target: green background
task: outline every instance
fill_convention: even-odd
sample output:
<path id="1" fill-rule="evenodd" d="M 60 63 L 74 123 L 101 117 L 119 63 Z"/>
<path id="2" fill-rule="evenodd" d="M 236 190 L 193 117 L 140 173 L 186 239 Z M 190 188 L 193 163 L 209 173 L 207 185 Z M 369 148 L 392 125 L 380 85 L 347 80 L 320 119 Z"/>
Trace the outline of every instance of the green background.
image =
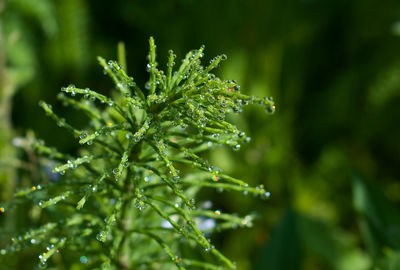
<path id="1" fill-rule="evenodd" d="M 236 79 L 241 85 L 241 91 L 247 94 L 273 97 L 278 108 L 273 116 L 266 115 L 260 107 L 249 107 L 242 114 L 230 118 L 253 139 L 237 153 L 228 148 L 215 151 L 209 158 L 225 171 L 254 185 L 264 184 L 272 195 L 268 201 L 229 192 L 202 194 L 214 202 L 214 207 L 226 212 L 244 214 L 255 211 L 260 215 L 253 229 L 230 230 L 213 237 L 213 241 L 222 252 L 237 262 L 238 269 L 350 269 L 400 269 L 400 40 L 400 2 L 393 0 L 378 1 L 368 0 L 264 0 L 231 1 L 203 0 L 90 1 L 80 0 L 9 0 L 2 14 L 3 32 L 7 64 L 18 91 L 13 99 L 12 120 L 16 135 L 23 135 L 29 130 L 61 151 L 73 153 L 80 145 L 46 117 L 37 104 L 42 99 L 52 104 L 57 112 L 79 126 L 85 123 L 83 117 L 61 106 L 56 97 L 61 87 L 72 83 L 107 93 L 112 85 L 96 62 L 96 55 L 115 60 L 117 43 L 122 40 L 126 45 L 128 71 L 142 86 L 149 77 L 145 70 L 148 38 L 153 35 L 157 44 L 159 64 L 165 65 L 168 49 L 173 49 L 180 58 L 189 50 L 206 45 L 206 61 L 223 52 L 229 57 L 217 72 L 223 79 Z M 21 231 L 30 225 L 21 224 Z"/>

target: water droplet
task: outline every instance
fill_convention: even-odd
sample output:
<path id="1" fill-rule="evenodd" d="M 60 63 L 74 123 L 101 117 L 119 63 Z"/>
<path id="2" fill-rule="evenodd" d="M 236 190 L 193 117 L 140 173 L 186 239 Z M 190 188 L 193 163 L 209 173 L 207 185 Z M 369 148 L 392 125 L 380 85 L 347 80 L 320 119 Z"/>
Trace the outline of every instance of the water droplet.
<path id="1" fill-rule="evenodd" d="M 216 182 L 220 180 L 220 177 L 216 175 L 213 175 L 212 180 Z"/>
<path id="2" fill-rule="evenodd" d="M 231 148 L 235 151 L 241 150 L 239 149 L 241 148 L 240 144 L 237 144 Z"/>
<path id="3" fill-rule="evenodd" d="M 41 201 L 37 204 L 40 206 L 44 205 L 44 201 Z"/>
<path id="4" fill-rule="evenodd" d="M 80 262 L 84 264 L 86 264 L 88 261 L 88 257 L 86 256 L 80 256 Z"/>
<path id="5" fill-rule="evenodd" d="M 38 266 L 40 269 L 44 269 L 47 268 L 47 264 L 45 259 L 44 261 L 40 262 Z"/>
<path id="6" fill-rule="evenodd" d="M 4 213 L 6 209 L 4 208 L 6 207 L 0 207 L 0 213 Z"/>
<path id="7" fill-rule="evenodd" d="M 107 236 L 105 232 L 104 231 L 100 232 L 98 235 L 97 233 L 96 239 L 101 242 L 105 242 Z"/>
<path id="8" fill-rule="evenodd" d="M 176 175 L 172 177 L 172 181 L 175 183 L 179 181 L 180 180 L 180 176 L 178 175 Z"/>
<path id="9" fill-rule="evenodd" d="M 197 208 L 195 204 L 196 204 L 196 203 L 195 199 L 191 199 L 190 202 L 189 210 L 190 209 L 191 210 L 195 210 Z"/>
<path id="10" fill-rule="evenodd" d="M 259 185 L 255 188 L 258 190 L 263 190 L 264 189 L 264 185 L 262 184 Z"/>
<path id="11" fill-rule="evenodd" d="M 267 193 L 266 191 L 263 195 L 262 193 L 262 198 L 265 199 L 266 199 L 270 198 L 271 194 L 271 193 L 267 191 Z"/>
<path id="12" fill-rule="evenodd" d="M 216 210 L 215 213 L 217 215 L 221 215 L 221 211 L 220 210 Z"/>
<path id="13" fill-rule="evenodd" d="M 30 241 L 31 244 L 35 244 L 36 242 L 36 240 L 32 238 Z"/>
<path id="14" fill-rule="evenodd" d="M 271 114 L 269 113 L 274 113 L 276 109 L 276 106 L 275 105 L 271 105 L 269 104 L 265 106 L 265 112 Z"/>
<path id="15" fill-rule="evenodd" d="M 211 245 L 207 246 L 205 246 L 204 249 L 205 252 L 209 252 L 215 248 L 215 246 Z"/>

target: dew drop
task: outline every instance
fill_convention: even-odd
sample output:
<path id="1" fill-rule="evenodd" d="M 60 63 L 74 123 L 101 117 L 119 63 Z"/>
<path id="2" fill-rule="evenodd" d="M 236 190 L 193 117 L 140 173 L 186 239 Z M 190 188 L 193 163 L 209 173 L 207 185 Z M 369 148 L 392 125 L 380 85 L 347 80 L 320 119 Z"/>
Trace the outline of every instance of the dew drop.
<path id="1" fill-rule="evenodd" d="M 235 151 L 241 150 L 239 149 L 241 148 L 240 144 L 237 144 L 231 148 Z"/>
<path id="2" fill-rule="evenodd" d="M 85 139 L 87 136 L 86 132 L 82 132 L 79 137 L 81 139 Z"/>
<path id="3" fill-rule="evenodd" d="M 265 192 L 262 196 L 263 199 L 267 199 L 270 198 L 271 194 L 271 193 L 267 191 L 268 192 Z"/>
<path id="4" fill-rule="evenodd" d="M 86 264 L 88 261 L 88 257 L 86 256 L 80 256 L 80 262 L 84 264 Z"/>
<path id="5" fill-rule="evenodd" d="M 98 234 L 97 233 L 96 239 L 101 242 L 105 242 L 107 234 L 106 236 L 106 233 L 103 231 L 101 232 Z"/>
<path id="6" fill-rule="evenodd" d="M 276 106 L 274 105 L 269 105 L 269 104 L 265 106 L 265 112 L 270 114 L 275 112 L 276 108 Z"/>
<path id="7" fill-rule="evenodd" d="M 48 267 L 47 266 L 46 260 L 41 262 L 40 262 L 38 266 L 40 269 L 44 269 Z"/>

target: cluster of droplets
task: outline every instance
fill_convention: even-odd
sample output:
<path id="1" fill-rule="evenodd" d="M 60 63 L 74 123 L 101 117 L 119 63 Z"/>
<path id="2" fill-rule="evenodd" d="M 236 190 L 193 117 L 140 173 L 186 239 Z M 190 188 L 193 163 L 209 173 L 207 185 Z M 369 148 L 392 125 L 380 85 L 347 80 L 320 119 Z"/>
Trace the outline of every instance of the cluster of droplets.
<path id="1" fill-rule="evenodd" d="M 132 78 L 124 75 L 123 67 L 113 61 L 103 64 L 104 72 L 112 77 L 118 90 L 122 93 L 123 102 L 117 104 L 113 101 L 87 88 L 78 90 L 73 84 L 61 90 L 74 96 L 78 93 L 90 101 L 97 99 L 114 107 L 116 113 L 122 107 L 120 115 L 124 118 L 124 113 L 138 105 L 143 115 L 142 120 L 132 117 L 128 128 L 120 128 L 119 124 L 108 123 L 103 127 L 89 134 L 86 130 L 78 134 L 81 143 L 92 144 L 98 136 L 110 134 L 119 141 L 122 129 L 123 140 L 120 145 L 122 156 L 118 167 L 112 166 L 106 177 L 110 177 L 111 172 L 117 182 L 126 168 L 138 168 L 131 159 L 131 151 L 132 146 L 143 140 L 154 148 L 156 155 L 154 164 L 156 173 L 147 168 L 140 173 L 135 173 L 138 182 L 134 182 L 135 195 L 130 197 L 133 201 L 133 206 L 142 212 L 148 205 L 152 206 L 150 193 L 145 196 L 143 189 L 163 181 L 171 187 L 176 194 L 186 195 L 179 185 L 180 171 L 173 166 L 177 161 L 168 156 L 177 151 L 170 148 L 182 145 L 189 148 L 183 152 L 186 164 L 207 172 L 207 180 L 217 186 L 221 188 L 229 186 L 224 182 L 238 183 L 245 195 L 250 192 L 261 195 L 265 199 L 271 195 L 261 185 L 254 189 L 222 174 L 220 169 L 211 165 L 189 149 L 195 144 L 211 146 L 222 144 L 227 145 L 236 151 L 240 150 L 242 143 L 250 142 L 250 138 L 234 126 L 225 121 L 227 113 L 241 113 L 243 106 L 254 103 L 262 105 L 267 113 L 274 113 L 275 107 L 271 98 L 262 99 L 246 96 L 240 93 L 240 87 L 236 81 L 223 81 L 208 72 L 226 58 L 225 54 L 210 60 L 210 67 L 201 67 L 200 60 L 203 56 L 203 47 L 199 50 L 190 52 L 188 57 L 183 60 L 183 68 L 177 71 L 171 77 L 171 71 L 176 57 L 171 50 L 167 65 L 168 71 L 164 73 L 158 70 L 154 52 L 149 53 L 149 63 L 146 68 L 152 78 L 145 84 L 150 93 L 144 98 L 144 104 L 138 102 L 139 96 L 132 97 L 130 90 L 137 87 Z M 215 220 L 223 220 L 231 216 L 218 210 L 209 210 L 212 216 L 204 216 L 195 221 L 201 231 L 208 231 L 220 228 Z M 161 125 L 164 121 L 172 126 L 181 125 L 182 132 L 186 132 L 189 144 L 178 142 L 172 137 L 170 143 L 164 141 L 169 128 Z M 63 165 L 56 167 L 55 171 L 62 174 L 67 170 L 76 168 L 80 164 L 92 161 L 88 156 L 74 160 L 69 160 Z M 106 221 L 106 226 L 95 236 L 98 241 L 105 242 L 110 234 L 116 216 L 116 210 Z M 179 213 L 178 208 L 187 211 L 186 204 L 192 211 L 196 209 L 194 198 L 189 200 L 181 197 L 183 203 L 176 203 L 175 207 L 180 218 L 186 219 L 185 215 Z M 249 214 L 243 218 L 233 217 L 229 220 L 234 226 L 251 227 L 254 218 Z M 70 193 L 64 193 L 47 201 L 38 202 L 41 207 L 45 207 L 66 199 Z M 189 227 L 194 225 L 193 220 L 184 220 L 184 225 L 175 230 L 183 236 L 187 236 L 190 231 Z M 98 186 L 97 182 L 88 185 L 82 205 L 90 192 L 96 192 Z M 215 248 L 207 241 L 198 241 L 207 253 Z M 42 262 L 46 263 L 48 251 L 38 257 Z M 171 259 L 176 264 L 182 264 L 182 258 L 178 256 Z M 84 264 L 88 261 L 87 256 L 80 256 L 80 262 Z M 57 122 L 62 126 L 66 125 L 65 120 L 61 119 Z M 121 118 L 111 116 L 112 121 L 118 122 Z M 29 241 L 34 245 L 38 240 L 32 237 Z M 122 186 L 122 183 L 112 183 L 116 186 Z M 4 213 L 5 208 L 1 207 L 0 213 Z M 177 225 L 169 223 L 169 228 Z M 104 122 L 93 127 L 98 128 Z M 113 129 L 120 129 L 113 134 Z M 136 124 L 141 128 L 136 130 Z M 50 246 L 48 252 L 54 248 Z"/>
<path id="2" fill-rule="evenodd" d="M 267 199 L 270 198 L 271 194 L 269 191 L 266 191 L 263 184 L 261 184 L 257 186 L 256 189 L 261 194 L 261 198 L 263 199 Z"/>
<path id="3" fill-rule="evenodd" d="M 72 96 L 75 96 L 76 95 L 76 91 L 75 93 L 76 86 L 72 84 L 71 84 L 66 87 L 62 87 L 61 90 L 63 92 L 68 93 Z"/>
<path id="4" fill-rule="evenodd" d="M 73 192 L 71 191 L 67 191 L 62 193 L 60 193 L 62 194 L 52 198 L 50 198 L 46 201 L 41 200 L 38 204 L 39 206 L 43 208 L 53 205 L 57 204 L 58 202 L 66 200 Z"/>
<path id="5" fill-rule="evenodd" d="M 0 249 L 0 255 L 6 255 L 10 253 L 12 253 L 19 250 L 23 247 L 25 247 L 27 243 L 34 245 L 38 244 L 45 240 L 46 240 L 45 235 L 49 232 L 55 229 L 57 225 L 54 223 L 48 223 L 37 229 L 31 230 L 22 235 L 10 238 L 12 244 L 8 247 L 3 249 Z"/>
<path id="6" fill-rule="evenodd" d="M 147 199 L 145 195 L 143 195 L 144 191 L 143 189 L 140 189 L 135 199 L 135 203 L 134 204 L 136 208 L 140 211 L 143 211 L 147 206 L 146 201 Z"/>
<path id="7" fill-rule="evenodd" d="M 56 166 L 53 170 L 55 173 L 59 173 L 62 175 L 64 175 L 66 171 L 66 170 L 78 168 L 77 167 L 80 165 L 84 163 L 89 163 L 94 157 L 92 156 L 87 155 L 78 158 L 74 160 L 67 160 L 67 163 L 63 165 Z"/>

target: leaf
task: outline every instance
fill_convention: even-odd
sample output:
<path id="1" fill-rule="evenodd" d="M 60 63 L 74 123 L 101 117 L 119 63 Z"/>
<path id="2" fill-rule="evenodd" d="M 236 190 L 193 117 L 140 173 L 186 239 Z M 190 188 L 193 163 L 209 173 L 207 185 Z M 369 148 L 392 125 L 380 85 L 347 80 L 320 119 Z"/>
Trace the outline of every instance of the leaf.
<path id="1" fill-rule="evenodd" d="M 282 219 L 272 233 L 271 238 L 261 252 L 253 270 L 266 270 L 264 269 L 273 270 L 291 270 L 300 269 L 300 254 L 301 252 L 296 225 L 297 214 L 291 209 L 287 209 Z"/>
<path id="2" fill-rule="evenodd" d="M 355 209 L 361 217 L 360 225 L 362 234 L 367 245 L 374 257 L 381 256 L 383 248 L 390 247 L 394 249 L 400 249 L 400 215 L 393 204 L 387 199 L 379 188 L 375 185 L 362 180 L 360 176 L 354 174 L 353 181 L 353 204 Z"/>
<path id="3" fill-rule="evenodd" d="M 323 259 L 323 262 L 331 267 L 331 269 L 338 269 L 342 270 L 346 269 L 350 270 L 363 269 L 368 269 L 370 262 L 368 257 L 357 247 L 357 243 L 352 235 L 324 221 L 303 215 L 297 215 L 297 226 L 302 245 L 302 250 L 306 250 L 313 255 L 315 255 Z"/>

